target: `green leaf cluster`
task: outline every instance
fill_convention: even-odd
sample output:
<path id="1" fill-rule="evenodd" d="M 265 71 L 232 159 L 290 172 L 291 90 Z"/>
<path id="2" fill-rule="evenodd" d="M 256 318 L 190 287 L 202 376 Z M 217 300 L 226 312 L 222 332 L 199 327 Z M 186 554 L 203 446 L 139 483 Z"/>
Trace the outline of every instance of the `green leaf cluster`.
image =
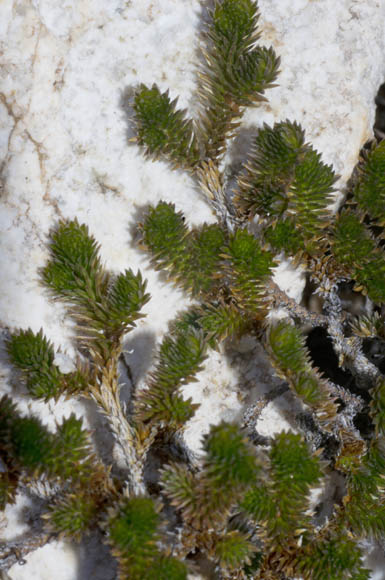
<path id="1" fill-rule="evenodd" d="M 344 508 L 340 512 L 341 521 L 350 527 L 355 535 L 359 537 L 371 536 L 379 539 L 384 537 L 385 533 L 385 404 L 385 381 L 380 377 L 370 392 L 372 399 L 370 403 L 370 413 L 375 429 L 375 434 L 367 451 L 363 456 L 359 465 L 349 473 L 347 484 L 347 493 L 344 499 Z"/>
<path id="2" fill-rule="evenodd" d="M 159 508 L 150 497 L 133 496 L 122 500 L 109 516 L 106 527 L 109 534 L 109 542 L 113 548 L 113 552 L 118 559 L 119 567 L 119 580 L 125 580 L 129 578 L 133 580 L 187 580 L 187 568 L 183 563 L 160 551 L 157 546 L 160 539 L 159 528 L 160 523 Z"/>
<path id="3" fill-rule="evenodd" d="M 209 434 L 205 436 L 204 445 L 205 457 L 202 469 L 198 474 L 192 474 L 186 467 L 178 465 L 172 465 L 164 469 L 162 476 L 162 484 L 166 494 L 170 497 L 174 505 L 181 510 L 184 520 L 198 530 L 223 525 L 226 521 L 231 509 L 244 491 L 256 477 L 260 468 L 255 452 L 247 440 L 240 431 L 237 425 L 224 422 L 216 426 L 212 426 Z"/>
<path id="4" fill-rule="evenodd" d="M 114 277 L 103 268 L 99 253 L 99 247 L 94 237 L 89 234 L 87 226 L 78 223 L 76 219 L 71 221 L 61 221 L 58 226 L 52 233 L 49 247 L 50 259 L 42 271 L 42 281 L 52 292 L 55 297 L 63 299 L 72 307 L 72 312 L 82 329 L 87 335 L 86 340 L 93 338 L 100 351 L 107 351 L 119 341 L 123 333 L 135 326 L 135 320 L 143 315 L 139 312 L 149 299 L 149 295 L 145 293 L 146 283 L 139 272 L 135 275 L 130 269 Z"/>
<path id="5" fill-rule="evenodd" d="M 82 427 L 82 420 L 77 418 L 72 414 L 58 425 L 55 433 L 49 432 L 36 417 L 22 417 L 17 411 L 16 407 L 6 395 L 0 401 L 0 417 L 1 421 L 0 442 L 4 462 L 9 465 L 11 471 L 16 468 L 31 476 L 44 475 L 52 479 L 59 478 L 64 481 L 70 480 L 81 484 L 89 482 L 93 475 L 99 468 L 90 446 L 88 434 Z"/>
<path id="6" fill-rule="evenodd" d="M 142 84 L 135 92 L 133 104 L 134 109 L 138 143 L 144 147 L 146 154 L 155 158 L 164 156 L 176 166 L 183 166 L 187 168 L 192 168 L 199 162 L 199 147 L 191 119 L 186 119 L 186 112 L 176 108 L 177 100 L 171 101 L 168 92 L 162 93 L 155 84 L 150 88 Z"/>
<path id="7" fill-rule="evenodd" d="M 266 308 L 263 302 L 265 285 L 275 264 L 271 253 L 263 249 L 256 238 L 245 230 L 239 229 L 226 237 L 224 231 L 217 225 L 204 224 L 201 228 L 187 229 L 182 214 L 176 212 L 173 204 L 161 202 L 154 208 L 150 209 L 142 226 L 144 246 L 151 252 L 156 267 L 168 270 L 170 277 L 192 292 L 193 297 L 199 294 L 210 297 L 214 295 L 214 290 L 226 285 L 230 296 L 236 301 L 238 307 L 256 315 L 263 314 Z M 226 324 L 230 324 L 229 316 L 232 309 L 221 309 L 218 313 L 226 317 Z M 233 308 L 232 313 L 232 323 L 238 325 Z"/>
<path id="8" fill-rule="evenodd" d="M 44 515 L 49 530 L 56 533 L 60 536 L 67 537 L 78 542 L 83 538 L 84 534 L 88 533 L 92 527 L 96 522 L 100 507 L 97 498 L 88 491 L 84 489 L 77 489 L 76 493 L 68 492 L 50 505 L 48 511 Z"/>
<path id="9" fill-rule="evenodd" d="M 239 179 L 239 188 L 236 194 L 235 203 L 240 213 L 250 218 L 257 214 L 263 222 L 263 234 L 273 249 L 279 252 L 283 251 L 288 255 L 294 255 L 300 250 L 306 249 L 312 254 L 316 248 L 312 244 L 324 236 L 324 231 L 331 217 L 327 207 L 330 202 L 336 177 L 332 167 L 323 163 L 320 155 L 305 140 L 304 132 L 300 125 L 287 120 L 271 127 L 265 124 L 259 131 L 256 137 L 244 172 Z"/>
<path id="10" fill-rule="evenodd" d="M 24 376 L 28 392 L 33 398 L 47 400 L 52 398 L 56 399 L 63 393 L 68 395 L 86 391 L 88 384 L 87 371 L 85 367 L 69 373 L 62 373 L 59 368 L 54 362 L 55 356 L 55 350 L 53 345 L 44 335 L 42 329 L 36 334 L 31 329 L 25 331 L 21 330 L 11 336 L 6 345 L 9 357 L 14 366 L 18 368 Z"/>
<path id="11" fill-rule="evenodd" d="M 311 454 L 306 444 L 298 434 L 282 432 L 274 436 L 269 455 L 269 467 L 268 472 L 264 471 L 264 480 L 256 482 L 246 494 L 241 506 L 249 514 L 259 522 L 264 528 L 268 538 L 274 541 L 274 545 L 285 545 L 291 537 L 295 536 L 297 530 L 312 528 L 310 516 L 306 513 L 308 506 L 310 488 L 316 486 L 323 474 L 322 465 L 318 457 Z"/>
<path id="12" fill-rule="evenodd" d="M 363 222 L 363 218 L 358 216 L 355 212 L 347 209 L 340 213 L 333 226 L 331 245 L 333 256 L 344 268 L 356 282 L 355 289 L 368 295 L 371 300 L 380 303 L 385 302 L 385 254 L 369 229 Z"/>
<path id="13" fill-rule="evenodd" d="M 265 298 L 265 287 L 267 282 L 271 275 L 272 268 L 276 265 L 270 252 L 263 250 L 260 244 L 256 238 L 245 230 L 238 229 L 231 235 L 227 246 L 225 249 L 225 257 L 228 261 L 225 267 L 230 292 L 241 307 L 245 310 L 258 316 L 265 313 L 266 307 L 262 300 Z"/>
<path id="14" fill-rule="evenodd" d="M 240 431 L 238 425 L 223 422 L 212 427 L 204 439 L 205 458 L 200 472 L 193 474 L 187 467 L 176 464 L 166 467 L 163 471 L 161 480 L 165 494 L 170 498 L 173 505 L 180 511 L 189 534 L 193 535 L 198 548 L 204 551 L 225 570 L 232 570 L 239 566 L 249 564 L 256 548 L 251 542 L 247 533 L 227 528 L 229 515 L 246 490 L 257 478 L 260 468 L 255 451 Z"/>
<path id="15" fill-rule="evenodd" d="M 293 325 L 286 321 L 280 321 L 270 326 L 267 341 L 267 346 L 271 361 L 278 375 L 288 381 L 291 388 L 300 399 L 314 411 L 317 418 L 324 428 L 330 428 L 330 421 L 336 416 L 337 408 L 328 390 L 326 382 L 311 365 L 309 354 L 305 346 L 305 340 L 300 330 Z"/>
<path id="16" fill-rule="evenodd" d="M 204 51 L 205 64 L 200 71 L 199 95 L 201 103 L 201 114 L 195 125 L 191 119 L 186 118 L 186 112 L 177 109 L 176 100 L 171 101 L 167 92 L 163 94 L 155 84 L 150 88 L 142 84 L 136 89 L 133 100 L 134 118 L 138 142 L 144 149 L 146 154 L 156 158 L 161 156 L 169 160 L 173 166 L 182 166 L 188 169 L 196 169 L 206 159 L 216 160 L 224 154 L 227 140 L 239 124 L 238 120 L 246 106 L 254 105 L 264 99 L 263 94 L 267 89 L 273 86 L 278 73 L 279 59 L 272 48 L 257 46 L 256 42 L 258 38 L 257 27 L 258 14 L 256 3 L 251 0 L 225 0 L 216 4 L 210 15 L 210 23 L 205 33 L 207 47 Z"/>
<path id="17" fill-rule="evenodd" d="M 364 568 L 362 564 L 362 553 L 356 542 L 344 531 L 341 531 L 331 538 L 327 537 L 319 542 L 313 543 L 308 542 L 300 552 L 295 563 L 297 573 L 302 575 L 305 580 L 327 580 L 330 578 L 337 580 L 344 580 L 349 578 L 353 580 L 369 580 L 370 576 L 370 571 Z"/>
<path id="18" fill-rule="evenodd" d="M 222 156 L 225 150 L 227 138 L 231 137 L 238 126 L 244 107 L 254 105 L 264 100 L 263 94 L 268 88 L 273 87 L 278 74 L 279 60 L 273 49 L 255 45 L 259 36 L 257 31 L 258 13 L 256 3 L 250 0 L 226 0 L 217 3 L 211 15 L 211 22 L 207 30 L 208 45 L 205 53 L 206 65 L 201 72 L 201 80 L 200 93 L 202 101 L 202 113 L 199 127 L 203 136 L 206 158 L 214 160 Z"/>
<path id="19" fill-rule="evenodd" d="M 385 225 L 385 141 L 381 142 L 372 147 L 365 161 L 359 169 L 359 175 L 353 192 L 354 198 L 360 210 L 364 213 L 370 216 L 371 220 L 375 221 L 379 225 Z"/>
<path id="20" fill-rule="evenodd" d="M 333 257 L 342 268 L 345 275 L 355 280 L 355 290 L 363 292 L 374 302 L 382 304 L 385 300 L 385 257 L 382 241 L 385 222 L 385 181 L 384 177 L 385 163 L 385 149 L 384 142 L 373 144 L 370 151 L 358 165 L 351 194 L 348 201 L 339 213 L 330 233 L 330 244 Z"/>
<path id="21" fill-rule="evenodd" d="M 204 224 L 200 227 L 189 230 L 185 224 L 185 220 L 182 212 L 176 212 L 174 204 L 159 202 L 157 206 L 150 208 L 141 227 L 144 247 L 151 252 L 156 269 L 166 269 L 173 280 L 196 296 L 200 294 L 213 292 L 217 285 L 215 277 L 221 261 L 220 254 L 225 241 L 225 234 L 218 224 Z"/>
<path id="22" fill-rule="evenodd" d="M 201 369 L 206 356 L 207 345 L 202 332 L 190 326 L 183 326 L 179 325 L 168 335 L 164 337 L 159 350 L 157 364 L 148 381 L 148 389 L 142 390 L 138 395 L 136 403 L 136 415 L 140 420 L 145 422 L 149 421 L 159 423 L 170 429 L 175 429 L 180 427 L 193 416 L 197 405 L 193 404 L 190 398 L 185 400 L 179 392 L 180 387 L 189 382 L 196 380 L 195 376 Z"/>

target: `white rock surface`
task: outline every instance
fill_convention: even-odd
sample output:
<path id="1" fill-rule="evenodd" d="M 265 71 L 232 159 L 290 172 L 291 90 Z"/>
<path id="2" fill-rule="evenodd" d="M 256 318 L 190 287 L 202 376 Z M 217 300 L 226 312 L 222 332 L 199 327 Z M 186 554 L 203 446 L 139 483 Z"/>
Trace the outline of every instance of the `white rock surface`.
<path id="1" fill-rule="evenodd" d="M 161 338 L 173 313 L 188 303 L 186 298 L 155 274 L 133 242 L 132 229 L 144 204 L 162 199 L 174 202 L 192 225 L 215 219 L 188 176 L 170 170 L 166 163 L 145 161 L 139 149 L 126 143 L 129 136 L 127 117 L 122 104 L 125 89 L 142 82 L 170 89 L 172 98 L 179 95 L 181 107 L 194 106 L 195 66 L 202 6 L 198 0 L 4 0 L 0 2 L 0 161 L 2 193 L 0 218 L 2 271 L 0 292 L 1 323 L 10 329 L 43 327 L 47 336 L 72 355 L 71 326 L 61 305 L 50 302 L 39 284 L 37 272 L 47 258 L 46 242 L 48 230 L 61 218 L 76 217 L 87 224 L 100 243 L 103 257 L 109 269 L 140 268 L 148 281 L 152 299 L 145 309 L 147 316 L 127 339 L 127 359 L 139 381 L 151 362 L 147 353 Z M 374 114 L 374 97 L 385 75 L 385 0 L 260 0 L 262 41 L 273 46 L 282 59 L 279 86 L 268 92 L 269 103 L 246 113 L 244 126 L 248 131 L 264 122 L 273 123 L 287 118 L 301 122 L 309 139 L 341 176 L 341 187 L 350 175 L 361 146 L 370 137 Z M 199 451 L 201 435 L 207 431 L 210 423 L 239 416 L 247 386 L 254 398 L 268 390 L 272 376 L 257 347 L 253 346 L 256 362 L 242 369 L 232 367 L 232 363 L 214 352 L 198 382 L 186 387 L 184 392 L 202 405 L 186 430 L 187 444 Z M 26 566 L 15 566 L 9 573 L 13 580 L 37 579 L 84 580 L 109 580 L 112 571 L 97 559 L 96 550 L 73 549 L 66 544 L 45 547 L 27 558 Z M 10 383 L 9 368 L 3 356 L 3 392 L 12 392 L 23 410 L 38 412 L 51 427 L 56 418 L 73 411 L 83 414 L 88 425 L 95 428 L 95 413 L 79 401 L 45 405 L 28 401 L 23 389 Z M 295 272 L 292 277 L 281 268 L 276 280 L 299 300 L 304 282 Z M 17 507 L 7 510 L 7 538 L 22 532 L 17 527 L 26 515 Z M 272 403 L 273 413 L 264 412 L 263 421 L 269 434 L 286 426 Z M 242 154 L 233 150 L 235 160 Z"/>

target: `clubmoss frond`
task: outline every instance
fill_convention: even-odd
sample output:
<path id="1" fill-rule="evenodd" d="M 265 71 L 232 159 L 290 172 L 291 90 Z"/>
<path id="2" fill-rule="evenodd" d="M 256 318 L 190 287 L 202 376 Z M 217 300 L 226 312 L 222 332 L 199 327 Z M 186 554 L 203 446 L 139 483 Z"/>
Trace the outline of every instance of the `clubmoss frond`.
<path id="1" fill-rule="evenodd" d="M 49 247 L 50 253 L 50 261 L 42 271 L 42 279 L 45 285 L 52 290 L 54 295 L 82 305 L 88 296 L 96 301 L 101 299 L 105 292 L 107 283 L 107 279 L 104 273 L 99 255 L 99 246 L 94 238 L 89 235 L 87 226 L 80 224 L 76 219 L 72 221 L 61 221 L 52 233 Z"/>
<path id="2" fill-rule="evenodd" d="M 265 289 L 266 284 L 271 274 L 272 268 L 276 265 L 274 261 L 271 253 L 262 249 L 257 239 L 245 230 L 238 230 L 231 235 L 228 244 L 224 250 L 224 257 L 228 262 L 225 266 L 230 291 L 241 308 L 258 316 L 263 316 L 267 308 L 265 298 L 266 298 Z"/>
<path id="3" fill-rule="evenodd" d="M 343 525 L 347 526 L 352 530 L 356 537 L 365 537 L 370 536 L 379 539 L 383 537 L 385 532 L 385 439 L 382 435 L 373 440 L 366 454 L 362 457 L 360 465 L 348 474 L 347 487 L 347 493 L 343 501 L 343 507 L 339 511 L 337 516 Z"/>
<path id="4" fill-rule="evenodd" d="M 309 144 L 305 143 L 305 133 L 296 122 L 285 121 L 270 127 L 266 124 L 259 130 L 246 166 L 246 171 L 239 179 L 239 189 L 235 196 L 234 202 L 240 213 L 250 218 L 258 214 L 263 221 L 267 236 L 267 240 L 276 251 L 283 250 L 291 256 L 304 247 L 309 251 L 314 251 L 309 241 L 324 237 L 324 230 L 331 216 L 327 206 L 332 200 L 330 194 L 334 191 L 333 185 L 337 179 L 332 168 L 321 161 L 321 157 Z"/>
<path id="5" fill-rule="evenodd" d="M 196 480 L 193 474 L 184 465 L 172 464 L 163 469 L 161 479 L 161 484 L 166 494 L 171 500 L 172 504 L 181 512 L 185 521 L 190 521 L 196 512 L 199 499 L 198 498 Z"/>
<path id="6" fill-rule="evenodd" d="M 234 44 L 234 50 L 241 53 L 249 50 L 253 48 L 260 35 L 257 30 L 257 24 L 259 16 L 257 3 L 252 0 L 225 0 L 221 2 L 217 2 L 212 15 L 212 25 L 208 32 L 218 50 L 224 51 Z"/>
<path id="7" fill-rule="evenodd" d="M 272 48 L 257 47 L 256 42 L 258 38 L 257 27 L 258 14 L 256 1 L 248 0 L 225 0 L 217 2 L 211 15 L 211 22 L 207 31 L 209 46 L 205 52 L 206 66 L 201 72 L 200 94 L 202 101 L 202 113 L 199 126 L 205 147 L 205 158 L 215 160 L 222 156 L 225 150 L 227 139 L 232 136 L 239 123 L 239 119 L 245 106 L 254 105 L 264 99 L 262 95 L 268 88 L 273 86 L 278 74 L 279 61 Z"/>
<path id="8" fill-rule="evenodd" d="M 52 442 L 53 444 L 51 456 L 47 464 L 48 469 L 54 474 L 58 474 L 61 478 L 73 478 L 83 482 L 89 480 L 95 471 L 97 463 L 90 444 L 89 435 L 82 425 L 82 419 L 77 418 L 73 413 L 67 418 L 63 418 L 62 422 L 58 424 L 56 434 Z"/>
<path id="9" fill-rule="evenodd" d="M 275 436 L 269 455 L 271 463 L 271 475 L 273 482 L 273 493 L 277 510 L 273 533 L 277 533 L 285 535 L 293 532 L 304 525 L 304 514 L 308 507 L 308 495 L 311 487 L 316 486 L 322 475 L 322 467 L 317 456 L 311 454 L 306 444 L 299 435 L 284 432 Z"/>
<path id="10" fill-rule="evenodd" d="M 205 475 L 213 485 L 225 488 L 248 485 L 255 477 L 259 469 L 257 464 L 255 452 L 248 441 L 241 433 L 238 426 L 230 423 L 223 422 L 218 425 L 212 427 L 209 433 L 204 440 L 204 449 L 206 453 L 204 467 Z"/>
<path id="11" fill-rule="evenodd" d="M 331 246 L 334 258 L 349 272 L 350 277 L 356 281 L 355 290 L 360 291 L 366 294 L 375 302 L 380 303 L 385 302 L 385 259 L 383 250 L 379 248 L 369 230 L 362 221 L 362 219 L 349 210 L 344 210 L 338 217 L 334 225 L 331 240 Z"/>
<path id="12" fill-rule="evenodd" d="M 198 532 L 203 532 L 210 529 L 220 529 L 225 525 L 231 509 L 237 502 L 247 488 L 255 480 L 260 468 L 255 452 L 250 443 L 245 439 L 237 425 L 223 422 L 216 426 L 212 426 L 209 433 L 204 439 L 205 456 L 201 473 L 193 474 L 183 467 L 175 465 L 166 467 L 162 473 L 162 487 L 173 503 L 181 513 L 186 524 Z M 211 544 L 212 540 L 204 539 L 204 533 L 201 539 L 206 548 Z"/>
<path id="13" fill-rule="evenodd" d="M 337 536 L 318 542 L 309 542 L 301 552 L 297 560 L 295 571 L 303 576 L 305 580 L 328 580 L 332 578 L 336 580 L 355 579 L 365 580 L 369 578 L 368 571 L 362 567 L 362 554 L 361 550 L 355 541 L 350 538 L 346 533 L 340 532 Z"/>
<path id="14" fill-rule="evenodd" d="M 270 460 L 269 475 L 269 480 L 255 482 L 247 492 L 241 506 L 260 523 L 270 540 L 274 539 L 274 544 L 280 544 L 294 536 L 297 529 L 305 528 L 311 529 L 311 520 L 305 513 L 308 508 L 308 497 L 310 489 L 318 483 L 322 475 L 322 466 L 318 457 L 311 454 L 306 443 L 297 434 L 281 432 L 274 437 L 269 455 Z"/>
<path id="15" fill-rule="evenodd" d="M 69 373 L 62 373 L 58 366 L 54 364 L 55 352 L 53 345 L 43 334 L 42 328 L 38 333 L 33 333 L 31 329 L 19 331 L 11 336 L 6 345 L 9 357 L 14 366 L 21 370 L 24 377 L 29 394 L 34 398 L 46 401 L 50 399 L 57 399 L 63 394 L 67 396 L 87 392 L 90 379 L 88 367 L 79 361 L 77 370 Z"/>
<path id="16" fill-rule="evenodd" d="M 112 282 L 108 290 L 107 301 L 107 307 L 109 315 L 109 319 L 105 329 L 112 334 L 118 333 L 119 334 L 135 326 L 135 320 L 144 316 L 140 311 L 143 307 L 150 299 L 150 295 L 145 292 L 147 283 L 142 277 L 139 270 L 136 275 L 130 270 L 125 270 L 125 272 L 118 275 Z"/>
<path id="17" fill-rule="evenodd" d="M 219 342 L 231 336 L 236 336 L 246 331 L 250 321 L 245 320 L 244 314 L 232 303 L 228 304 L 222 302 L 218 303 L 212 303 L 202 305 L 201 309 L 197 310 L 197 322 L 204 332 L 207 337 L 208 344 L 213 348 L 217 346 Z"/>
<path id="18" fill-rule="evenodd" d="M 385 142 L 383 141 L 372 148 L 366 159 L 364 164 L 360 167 L 358 179 L 354 191 L 354 199 L 362 211 L 366 213 L 379 225 L 385 225 Z"/>
<path id="19" fill-rule="evenodd" d="M 320 377 L 316 370 L 312 368 L 309 355 L 305 345 L 304 338 L 299 330 L 288 322 L 280 321 L 270 327 L 267 339 L 267 345 L 272 363 L 278 375 L 288 381 L 290 386 L 303 402 L 308 405 L 314 410 L 319 421 L 324 428 L 330 429 L 330 421 L 336 416 L 337 408 L 327 387 L 326 381 Z"/>
<path id="20" fill-rule="evenodd" d="M 96 240 L 90 235 L 86 226 L 78 223 L 76 219 L 72 221 L 62 221 L 51 235 L 49 263 L 42 270 L 42 281 L 53 293 L 55 297 L 63 299 L 71 306 L 73 315 L 81 328 L 83 337 L 81 341 L 88 351 L 92 343 L 99 348 L 102 358 L 106 352 L 110 354 L 109 350 L 117 346 L 123 333 L 127 330 L 135 326 L 135 320 L 141 316 L 139 311 L 149 299 L 149 295 L 145 293 L 146 284 L 139 271 L 135 276 L 130 269 L 112 279 L 102 265 Z"/>
<path id="21" fill-rule="evenodd" d="M 29 417 L 15 417 L 9 424 L 6 436 L 2 442 L 6 449 L 8 455 L 21 471 L 21 469 L 32 475 L 35 473 L 41 473 L 46 470 L 52 460 L 53 442 L 50 435 L 37 418 Z"/>
<path id="22" fill-rule="evenodd" d="M 18 414 L 15 405 L 11 403 L 8 397 L 4 396 L 0 402 L 0 417 L 4 417 L 0 433 L 0 446 L 5 452 L 5 461 L 9 463 L 11 470 L 16 469 L 21 470 L 32 476 L 42 474 L 51 478 L 59 478 L 64 481 L 71 480 L 83 483 L 100 472 L 101 477 L 105 477 L 104 468 L 98 462 L 92 452 L 87 431 L 82 428 L 82 420 L 76 418 L 73 414 L 58 425 L 56 433 L 50 433 L 36 417 L 23 417 Z"/>
<path id="23" fill-rule="evenodd" d="M 164 202 L 160 202 L 154 207 L 150 207 L 143 224 L 141 224 L 142 238 L 142 242 L 145 248 L 152 253 L 154 267 L 165 269 L 170 268 L 172 274 L 178 272 L 181 268 L 187 247 L 186 239 L 188 231 L 183 214 L 180 212 L 176 212 L 174 204 Z"/>
<path id="24" fill-rule="evenodd" d="M 159 578 L 163 580 L 187 580 L 187 570 L 184 564 L 163 554 L 158 550 L 157 545 L 159 538 L 159 527 L 160 523 L 159 508 L 150 497 L 133 496 L 122 500 L 119 506 L 111 512 L 106 526 L 109 533 L 109 540 L 119 564 L 119 580 L 155 580 Z"/>
<path id="25" fill-rule="evenodd" d="M 385 436 L 385 380 L 381 377 L 377 382 L 376 386 L 370 390 L 370 394 L 372 398 L 370 405 L 370 412 L 377 436 Z"/>
<path id="26" fill-rule="evenodd" d="M 82 490 L 76 490 L 76 493 L 68 493 L 53 504 L 49 505 L 49 511 L 43 515 L 46 522 L 46 527 L 49 531 L 57 534 L 61 537 L 65 537 L 76 541 L 80 541 L 85 533 L 89 532 L 92 525 L 96 523 L 99 507 L 96 498 Z"/>
<path id="27" fill-rule="evenodd" d="M 51 398 L 56 398 L 63 392 L 65 384 L 64 380 L 64 376 L 59 369 L 54 363 L 55 353 L 53 345 L 43 334 L 42 328 L 38 333 L 33 333 L 31 329 L 25 331 L 21 330 L 16 334 L 12 335 L 6 345 L 9 357 L 14 366 L 21 370 L 26 380 L 26 385 L 29 392 L 32 397 L 47 400 Z"/>
<path id="28" fill-rule="evenodd" d="M 217 286 L 215 278 L 221 263 L 220 253 L 223 248 L 225 240 L 225 232 L 216 224 L 204 224 L 200 227 L 192 230 L 188 239 L 188 253 L 185 272 L 181 272 L 181 280 L 182 284 L 186 289 L 190 290 L 193 296 L 200 294 L 209 294 Z"/>
<path id="29" fill-rule="evenodd" d="M 203 527 L 219 526 L 225 523 L 231 509 L 237 502 L 249 486 L 256 478 L 260 468 L 255 452 L 249 442 L 242 434 L 238 426 L 230 423 L 223 422 L 220 424 L 212 427 L 209 433 L 204 440 L 204 449 L 206 453 L 203 466 L 203 470 L 198 487 L 200 495 L 198 507 L 194 516 L 194 521 Z"/>
<path id="30" fill-rule="evenodd" d="M 186 111 L 176 109 L 177 99 L 171 102 L 168 91 L 162 94 L 156 84 L 149 88 L 142 84 L 135 92 L 133 106 L 135 113 L 134 119 L 139 143 L 145 149 L 145 153 L 153 158 L 163 157 L 168 160 L 176 167 L 182 166 L 188 169 L 193 169 L 197 164 L 200 158 L 198 142 L 194 130 L 192 120 L 186 118 Z"/>
<path id="31" fill-rule="evenodd" d="M 220 254 L 225 241 L 225 232 L 216 224 L 204 224 L 200 227 L 188 230 L 184 223 L 184 218 L 182 214 L 175 211 L 174 205 L 161 202 L 156 207 L 150 209 L 141 228 L 143 233 L 143 245 L 151 252 L 155 267 L 168 270 L 170 277 L 179 285 L 190 291 L 194 296 L 211 292 L 216 285 L 215 277 L 221 261 Z"/>
<path id="32" fill-rule="evenodd" d="M 179 326 L 169 335 L 164 338 L 160 347 L 157 365 L 148 382 L 148 389 L 142 391 L 138 394 L 136 410 L 137 416 L 143 421 L 160 421 L 171 427 L 179 426 L 192 416 L 196 407 L 192 404 L 190 399 L 186 401 L 178 394 L 178 390 L 182 385 L 195 380 L 195 375 L 202 368 L 202 364 L 206 357 L 206 343 L 202 332 L 192 328 L 185 329 Z"/>
<path id="33" fill-rule="evenodd" d="M 109 541 L 113 548 L 120 564 L 127 576 L 133 579 L 141 580 L 149 566 L 153 561 L 153 556 L 156 551 L 157 532 L 159 523 L 159 509 L 149 497 L 134 497 L 123 500 L 116 510 L 110 514 L 108 521 Z M 124 577 L 121 573 L 120 578 Z"/>
<path id="34" fill-rule="evenodd" d="M 236 530 L 232 530 L 222 535 L 215 546 L 215 555 L 214 557 L 218 562 L 222 570 L 229 572 L 234 572 L 246 565 L 250 564 L 251 560 L 257 549 L 244 534 Z"/>

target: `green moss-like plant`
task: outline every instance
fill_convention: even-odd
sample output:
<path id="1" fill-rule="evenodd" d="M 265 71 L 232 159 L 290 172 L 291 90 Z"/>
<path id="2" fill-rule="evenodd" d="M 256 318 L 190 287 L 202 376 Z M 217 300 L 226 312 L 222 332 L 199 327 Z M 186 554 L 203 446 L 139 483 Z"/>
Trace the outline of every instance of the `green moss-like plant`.
<path id="1" fill-rule="evenodd" d="M 71 414 L 50 431 L 36 416 L 24 416 L 7 394 L 0 401 L 0 507 L 13 503 L 19 490 L 40 481 L 53 486 L 43 505 L 44 541 L 53 536 L 78 541 L 96 529 L 116 560 L 119 580 L 186 580 L 189 574 L 210 569 L 217 580 L 369 580 L 370 572 L 363 564 L 362 539 L 385 540 L 385 382 L 382 365 L 373 365 L 364 351 L 365 341 L 384 341 L 385 263 L 382 234 L 385 221 L 384 143 L 375 143 L 359 164 L 346 199 L 334 216 L 328 208 L 337 176 L 308 142 L 299 124 L 289 120 L 256 129 L 253 145 L 235 181 L 228 181 L 225 160 L 228 143 L 238 130 L 245 107 L 258 106 L 278 76 L 279 59 L 273 49 L 258 45 L 258 8 L 255 0 L 216 0 L 210 13 L 199 79 L 200 108 L 195 119 L 177 108 L 177 103 L 155 85 L 135 87 L 131 100 L 137 144 L 148 158 L 167 160 L 173 168 L 187 170 L 217 215 L 217 222 L 190 228 L 176 205 L 162 201 L 148 208 L 140 226 L 141 245 L 155 268 L 164 271 L 172 282 L 189 293 L 193 304 L 170 323 L 157 351 L 154 366 L 126 406 L 120 399 L 122 346 L 125 335 L 134 328 L 150 298 L 141 272 L 111 273 L 102 262 L 96 238 L 77 220 L 61 220 L 49 235 L 49 257 L 41 272 L 41 281 L 55 299 L 63 301 L 76 325 L 77 354 L 72 372 L 63 372 L 58 363 L 57 350 L 43 330 L 18 329 L 8 337 L 6 349 L 27 397 L 46 402 L 66 397 L 88 397 L 104 415 L 121 455 L 118 469 L 113 456 L 108 464 L 99 457 L 81 420 Z M 254 430 L 259 405 L 268 403 L 270 394 L 245 410 L 243 424 L 223 421 L 204 434 L 201 458 L 195 457 L 183 442 L 183 430 L 200 406 L 183 395 L 183 385 L 196 381 L 211 348 L 221 352 L 221 342 L 250 335 L 259 340 L 277 376 L 287 386 L 299 409 L 296 433 L 282 431 L 264 439 Z M 323 314 L 311 313 L 277 288 L 272 275 L 282 256 L 303 268 L 323 299 Z M 341 366 L 349 369 L 358 381 L 351 392 L 316 367 L 306 343 L 306 330 L 319 324 L 325 328 Z M 331 480 L 337 474 L 344 490 L 326 519 L 317 514 L 313 494 Z M 370 311 L 356 319 L 343 308 L 339 287 L 346 281 L 369 298 Z M 286 309 L 287 318 L 277 321 L 270 315 L 274 305 Z M 150 463 L 157 456 L 157 469 Z"/>

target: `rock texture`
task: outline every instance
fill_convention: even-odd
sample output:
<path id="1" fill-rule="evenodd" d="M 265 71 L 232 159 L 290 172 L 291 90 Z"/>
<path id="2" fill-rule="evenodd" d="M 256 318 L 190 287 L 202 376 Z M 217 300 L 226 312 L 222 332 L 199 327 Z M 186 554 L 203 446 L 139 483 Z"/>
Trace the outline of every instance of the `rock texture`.
<path id="1" fill-rule="evenodd" d="M 62 305 L 50 302 L 36 275 L 47 256 L 46 241 L 49 230 L 59 219 L 76 217 L 87 224 L 100 243 L 103 258 L 110 269 L 140 268 L 149 283 L 152 300 L 146 307 L 147 316 L 127 338 L 126 359 L 137 383 L 151 364 L 151 352 L 167 327 L 167 322 L 188 300 L 152 271 L 145 256 L 136 248 L 134 228 L 145 204 L 163 199 L 174 202 L 192 224 L 215 219 L 188 176 L 170 170 L 165 163 L 145 160 L 137 147 L 128 143 L 131 132 L 125 97 L 127 89 L 141 82 L 167 88 L 183 107 L 195 107 L 195 64 L 203 6 L 196 0 L 1 0 L 0 5 L 0 216 L 2 265 L 0 319 L 4 331 L 30 327 L 36 331 L 42 326 L 47 336 L 69 356 L 61 356 L 61 364 L 70 364 L 72 330 Z M 310 140 L 341 176 L 340 190 L 350 175 L 361 147 L 372 134 L 374 115 L 374 97 L 385 76 L 385 0 L 282 0 L 260 0 L 262 43 L 272 44 L 281 58 L 280 85 L 268 92 L 269 102 L 245 115 L 243 138 L 233 145 L 230 155 L 235 166 L 242 159 L 250 136 L 258 126 L 287 118 L 301 122 Z M 242 353 L 212 354 L 199 382 L 186 387 L 185 392 L 202 405 L 185 431 L 188 444 L 199 452 L 200 438 L 211 422 L 238 417 L 242 409 L 242 399 L 256 398 L 272 387 L 271 373 L 257 345 L 249 344 Z M 115 577 L 108 561 L 103 565 L 92 542 L 75 550 L 63 544 L 47 546 L 29 557 L 25 566 L 14 566 L 9 573 L 11 580 L 87 580 L 109 580 Z M 12 392 L 22 409 L 40 413 L 48 425 L 73 410 L 84 415 L 89 426 L 96 430 L 96 443 L 108 457 L 111 442 L 92 406 L 75 401 L 48 405 L 29 403 L 22 388 L 14 384 L 6 358 L 2 357 L 2 392 Z M 6 512 L 1 535 L 6 539 L 25 532 L 30 511 L 25 497 Z M 300 275 L 281 268 L 276 279 L 291 295 L 299 299 L 304 283 Z M 266 433 L 286 426 L 287 417 L 280 419 L 281 413 L 271 404 L 273 412 L 264 411 L 263 422 Z M 260 363 L 243 366 L 252 354 Z"/>

